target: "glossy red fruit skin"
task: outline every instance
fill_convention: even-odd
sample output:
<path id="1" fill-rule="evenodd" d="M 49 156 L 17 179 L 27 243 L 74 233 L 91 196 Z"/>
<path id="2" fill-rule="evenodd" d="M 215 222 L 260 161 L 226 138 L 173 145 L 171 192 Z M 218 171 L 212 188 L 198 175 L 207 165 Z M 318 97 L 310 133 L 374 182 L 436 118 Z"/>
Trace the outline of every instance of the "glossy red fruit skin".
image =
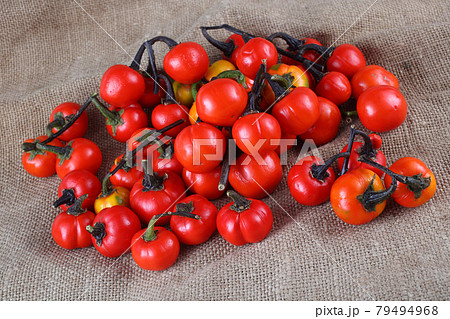
<path id="1" fill-rule="evenodd" d="M 151 119 L 153 127 L 158 130 L 163 128 L 170 124 L 174 123 L 178 120 L 183 119 L 185 122 L 167 131 L 164 135 L 169 136 L 173 138 L 177 136 L 179 132 L 189 125 L 189 110 L 186 106 L 172 103 L 173 104 L 159 104 L 153 109 Z"/>
<path id="2" fill-rule="evenodd" d="M 218 213 L 216 222 L 217 224 L 217 229 L 223 238 L 233 245 L 240 246 L 250 243 L 256 243 L 261 241 L 267 237 L 271 230 L 273 225 L 273 215 L 271 210 L 263 201 L 247 198 L 251 203 L 249 208 L 239 213 L 239 212 L 229 209 L 234 203 L 230 203 L 224 206 Z"/>
<path id="3" fill-rule="evenodd" d="M 208 83 L 200 88 L 197 95 L 196 102 L 196 106 L 197 112 L 202 121 L 213 125 L 222 126 L 232 126 L 234 123 L 244 111 L 247 104 L 248 98 L 247 92 L 245 90 L 239 83 L 231 79 L 218 79 Z"/>
<path id="4" fill-rule="evenodd" d="M 57 138 L 62 141 L 68 141 L 74 138 L 83 137 L 87 131 L 88 125 L 88 116 L 86 111 L 72 124 L 73 125 Z M 81 108 L 79 104 L 71 102 L 65 102 L 56 107 L 52 112 L 50 118 L 51 123 L 54 119 L 55 114 L 60 113 L 65 117 L 76 114 Z M 58 130 L 57 128 L 53 128 L 51 133 L 55 134 Z"/>
<path id="5" fill-rule="evenodd" d="M 304 158 L 295 164 L 289 171 L 287 179 L 289 189 L 291 194 L 297 202 L 303 205 L 310 206 L 317 206 L 329 200 L 330 196 L 331 188 L 335 180 L 335 174 L 331 167 L 327 169 L 328 176 L 322 181 L 320 181 L 311 175 L 311 166 L 314 164 L 318 165 L 323 164 L 322 160 L 313 156 Z"/>
<path id="6" fill-rule="evenodd" d="M 256 151 L 260 154 L 264 154 L 268 152 L 276 150 L 279 145 L 279 141 L 281 138 L 281 128 L 277 120 L 272 115 L 265 113 L 257 113 L 251 114 L 242 117 L 235 122 L 232 128 L 232 134 L 237 146 L 245 153 L 252 155 L 252 151 Z M 259 141 L 264 141 L 260 148 L 253 150 L 251 146 L 249 149 L 247 142 L 254 146 L 258 144 Z"/>
<path id="7" fill-rule="evenodd" d="M 132 238 L 131 242 L 134 243 L 131 249 L 132 257 L 139 267 L 148 270 L 157 271 L 161 271 L 166 269 L 173 265 L 178 257 L 180 249 L 180 244 L 175 234 L 163 227 L 155 227 L 154 229 L 156 233 L 156 239 L 146 242 L 141 238 L 147 229 L 143 229 L 137 232 Z"/>
<path id="8" fill-rule="evenodd" d="M 143 171 L 134 166 L 135 167 L 128 168 L 127 170 L 123 169 L 119 169 L 115 174 L 110 177 L 110 181 L 112 185 L 124 187 L 131 191 L 133 185 L 144 177 Z M 110 170 L 110 172 L 114 170 L 123 158 L 124 154 L 123 154 L 116 158 Z"/>
<path id="9" fill-rule="evenodd" d="M 352 148 L 352 152 L 349 158 L 348 165 L 349 172 L 358 168 L 365 168 L 377 174 L 380 178 L 383 176 L 384 172 L 371 166 L 371 165 L 360 162 L 358 159 L 360 155 L 358 150 L 362 147 L 363 143 L 359 142 L 354 142 Z M 372 160 L 381 165 L 386 166 L 386 159 L 384 154 L 380 150 L 376 150 L 376 158 L 372 158 Z M 340 170 L 341 170 L 344 162 L 344 158 L 338 158 L 338 165 Z M 348 148 L 347 144 L 340 152 L 346 152 Z"/>
<path id="10" fill-rule="evenodd" d="M 123 124 L 116 127 L 115 134 L 112 125 L 106 125 L 107 130 L 110 136 L 116 140 L 123 143 L 127 142 L 135 131 L 147 127 L 148 123 L 148 116 L 142 108 L 138 103 L 133 103 L 128 106 L 121 109 L 120 111 L 123 112 L 121 116 Z"/>
<path id="11" fill-rule="evenodd" d="M 52 225 L 52 231 L 51 229 L 52 236 L 56 243 L 61 247 L 67 249 L 84 248 L 92 245 L 91 235 L 86 230 L 86 226 L 91 225 L 96 215 L 91 211 L 86 211 L 77 216 L 71 215 L 64 212 L 60 213 L 55 219 Z"/>
<path id="12" fill-rule="evenodd" d="M 223 133 L 215 127 L 206 123 L 198 123 L 187 127 L 180 132 L 177 136 L 174 143 L 175 155 L 183 167 L 194 173 L 204 173 L 212 170 L 221 164 L 226 148 L 226 141 Z"/>
<path id="13" fill-rule="evenodd" d="M 172 79 L 183 84 L 192 84 L 201 80 L 206 73 L 209 67 L 209 58 L 204 48 L 200 44 L 193 42 L 186 42 L 177 45 L 165 55 L 163 63 L 164 69 Z"/>
<path id="14" fill-rule="evenodd" d="M 366 224 L 379 216 L 386 206 L 386 200 L 376 205 L 373 211 L 367 211 L 358 199 L 359 196 L 372 184 L 374 191 L 382 191 L 385 189 L 381 179 L 372 171 L 365 168 L 358 168 L 343 175 L 339 176 L 333 184 L 330 195 L 331 206 L 338 217 L 343 221 L 349 224 L 356 225 Z"/>
<path id="15" fill-rule="evenodd" d="M 281 140 L 280 143 L 275 150 L 276 153 L 279 157 L 282 153 L 283 154 L 293 147 L 297 142 L 297 136 L 294 134 L 287 134 L 282 132 Z"/>
<path id="16" fill-rule="evenodd" d="M 278 156 L 273 150 L 261 156 L 263 160 L 261 164 L 253 157 L 251 155 L 243 154 L 237 158 L 236 163 L 232 163 L 230 167 L 229 180 L 230 185 L 239 193 L 243 196 L 258 199 L 266 197 L 267 193 L 272 194 L 280 182 L 283 174 L 282 167 Z"/>
<path id="17" fill-rule="evenodd" d="M 377 65 L 369 65 L 362 68 L 355 73 L 351 80 L 352 92 L 354 98 L 358 99 L 361 94 L 369 88 L 376 86 L 385 85 L 391 86 L 399 90 L 399 83 L 396 77 L 392 73 Z"/>
<path id="18" fill-rule="evenodd" d="M 234 50 L 230 58 L 229 58 L 224 55 L 223 54 L 223 59 L 229 61 L 236 66 L 236 59 L 240 49 L 245 43 L 245 42 L 242 36 L 237 34 L 231 34 L 233 35 L 229 36 L 225 42 L 228 43 L 232 40 L 236 48 Z"/>
<path id="19" fill-rule="evenodd" d="M 341 119 L 341 114 L 339 108 L 332 102 L 327 99 L 322 97 L 318 97 L 320 113 L 319 119 L 315 123 L 309 130 L 299 136 L 303 140 L 311 139 L 316 146 L 324 145 L 332 140 L 336 137 L 339 130 Z"/>
<path id="20" fill-rule="evenodd" d="M 222 166 L 220 165 L 210 171 L 205 173 L 194 173 L 184 168 L 182 173 L 182 177 L 185 184 L 188 189 L 192 192 L 203 196 L 210 200 L 218 199 L 224 194 L 225 190 L 219 191 L 218 187 L 221 175 Z"/>
<path id="21" fill-rule="evenodd" d="M 82 208 L 87 209 L 92 211 L 94 208 L 94 202 L 97 197 L 101 191 L 101 184 L 98 178 L 91 172 L 87 170 L 76 170 L 69 173 L 62 179 L 58 188 L 58 197 L 62 196 L 63 190 L 67 189 L 73 189 L 76 198 L 78 198 L 85 194 L 88 194 L 88 196 L 82 203 Z M 63 211 L 66 211 L 69 207 L 65 204 L 60 206 Z"/>
<path id="22" fill-rule="evenodd" d="M 336 71 L 342 73 L 350 80 L 356 72 L 363 67 L 367 65 L 363 53 L 355 46 L 351 44 L 343 44 L 338 46 L 337 46 L 327 61 L 327 70 L 331 72 L 332 71 Z"/>
<path id="23" fill-rule="evenodd" d="M 50 177 L 56 173 L 56 164 L 58 160 L 57 155 L 49 152 L 45 152 L 45 154 L 38 154 L 32 159 L 30 159 L 31 152 L 23 152 L 21 160 L 24 168 L 29 174 L 38 177 Z M 43 136 L 39 136 L 35 139 L 29 139 L 25 140 L 25 143 L 31 143 L 37 140 L 41 142 L 47 139 L 49 137 L 44 135 Z M 63 146 L 62 142 L 55 138 L 49 145 L 62 147 Z"/>
<path id="24" fill-rule="evenodd" d="M 182 203 L 186 204 L 192 202 L 194 207 L 192 214 L 199 215 L 200 219 L 199 220 L 175 215 L 171 217 L 170 223 L 170 227 L 181 243 L 188 245 L 198 245 L 207 241 L 216 230 L 216 219 L 218 211 L 216 207 L 206 198 L 200 195 L 191 195 L 178 202 L 177 204 Z"/>
<path id="25" fill-rule="evenodd" d="M 91 235 L 91 239 L 94 246 L 104 257 L 118 257 L 125 253 L 130 249 L 132 237 L 141 229 L 141 224 L 137 215 L 129 208 L 122 206 L 116 206 L 104 209 L 98 214 L 96 216 L 91 225 L 98 223 L 104 224 L 106 234 L 100 246 L 97 243 L 95 238 Z"/>
<path id="26" fill-rule="evenodd" d="M 267 69 L 268 69 L 277 63 L 278 59 L 278 53 L 276 48 L 274 44 L 265 39 L 261 38 L 253 38 L 241 47 L 237 56 L 236 61 L 236 65 L 241 72 L 246 76 L 252 79 L 254 79 L 262 62 L 261 61 L 265 58 Z"/>
<path id="27" fill-rule="evenodd" d="M 350 98 L 352 93 L 351 89 L 351 85 L 347 77 L 343 74 L 339 72 L 329 72 L 316 84 L 315 92 L 318 96 L 326 98 L 335 104 L 340 105 L 346 102 Z"/>
<path id="28" fill-rule="evenodd" d="M 163 189 L 159 190 L 151 190 L 145 191 L 143 185 L 143 180 L 141 180 L 134 185 L 130 192 L 130 207 L 144 224 L 148 224 L 151 218 L 155 215 L 161 214 L 170 211 L 178 201 L 186 197 L 184 184 L 181 178 L 176 174 L 171 172 L 167 172 L 167 177 L 163 184 Z M 156 223 L 158 225 L 168 224 L 170 220 L 170 216 L 166 216 L 159 219 Z"/>
<path id="29" fill-rule="evenodd" d="M 154 172 L 161 173 L 160 175 L 166 172 L 171 172 L 175 173 L 180 176 L 182 176 L 181 175 L 183 171 L 183 167 L 176 157 L 174 153 L 172 157 L 173 158 L 160 158 L 161 154 L 159 151 L 159 149 L 155 149 L 153 153 L 152 163 L 153 169 Z"/>
<path id="30" fill-rule="evenodd" d="M 122 108 L 138 101 L 143 95 L 145 91 L 145 82 L 142 76 L 136 71 L 125 65 L 118 64 L 110 67 L 103 75 L 100 86 L 100 94 L 103 100 L 115 107 Z"/>
<path id="31" fill-rule="evenodd" d="M 314 123 L 318 120 L 320 115 L 319 110 L 319 104 L 317 96 L 311 89 L 304 87 L 299 87 L 293 89 L 288 95 L 275 104 L 272 110 L 272 115 L 276 118 L 279 123 L 283 133 L 290 134 L 299 135 L 305 132 L 314 125 Z"/>
<path id="32" fill-rule="evenodd" d="M 416 198 L 408 186 L 397 181 L 397 187 L 395 191 L 392 195 L 392 198 L 400 205 L 407 207 L 417 207 L 429 201 L 434 196 L 436 189 L 436 179 L 432 171 L 419 159 L 411 157 L 402 157 L 395 162 L 388 168 L 392 171 L 398 174 L 405 176 L 421 175 L 421 177 L 428 178 L 430 179 L 430 183 L 428 187 L 424 189 L 418 198 Z M 389 188 L 392 182 L 392 178 L 389 175 L 385 175 L 385 182 L 386 188 Z"/>
<path id="33" fill-rule="evenodd" d="M 146 128 L 137 129 L 139 130 L 135 131 L 127 142 L 127 149 L 131 152 L 139 146 L 140 142 L 136 141 L 140 138 L 154 130 L 154 128 L 148 127 L 144 127 Z M 142 156 L 143 159 L 147 159 L 148 156 L 152 154 L 152 150 L 154 150 L 155 145 L 151 144 L 145 147 L 136 154 L 138 156 Z"/>
<path id="34" fill-rule="evenodd" d="M 144 93 L 138 102 L 143 108 L 152 108 L 156 106 L 157 105 L 161 104 L 162 99 L 166 96 L 166 85 L 164 81 L 165 80 L 160 79 L 159 82 L 159 90 L 157 94 L 153 93 L 155 82 L 152 78 L 146 77 L 144 76 L 145 85 L 145 89 Z"/>
<path id="35" fill-rule="evenodd" d="M 96 174 L 101 165 L 102 161 L 102 155 L 100 150 L 98 146 L 93 142 L 87 139 L 83 138 L 77 138 L 70 141 L 71 145 L 73 149 L 70 157 L 62 162 L 57 158 L 56 165 L 56 172 L 61 179 L 70 172 L 77 170 L 84 169 L 89 171 L 94 174 Z"/>
<path id="36" fill-rule="evenodd" d="M 390 86 L 376 86 L 368 89 L 361 94 L 357 102 L 357 112 L 362 124 L 369 130 L 376 132 L 385 132 L 393 130 L 400 126 L 406 118 L 407 114 L 407 103 L 400 91 Z"/>
<path id="37" fill-rule="evenodd" d="M 321 64 L 320 53 L 317 52 L 313 50 L 306 50 L 303 54 L 302 56 L 307 59 L 313 62 L 315 62 Z M 304 44 L 316 44 L 322 46 L 322 44 L 318 41 L 316 39 L 310 38 L 303 38 L 302 40 L 306 41 L 305 42 Z"/>

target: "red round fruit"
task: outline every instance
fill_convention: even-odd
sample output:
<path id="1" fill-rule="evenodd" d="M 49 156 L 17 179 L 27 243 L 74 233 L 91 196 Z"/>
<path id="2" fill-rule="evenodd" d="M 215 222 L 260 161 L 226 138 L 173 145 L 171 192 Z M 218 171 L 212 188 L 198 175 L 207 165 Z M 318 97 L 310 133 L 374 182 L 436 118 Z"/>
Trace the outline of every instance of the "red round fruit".
<path id="1" fill-rule="evenodd" d="M 332 102 L 327 99 L 322 97 L 318 97 L 319 106 L 320 114 L 319 118 L 309 130 L 299 136 L 303 140 L 311 139 L 316 146 L 320 146 L 329 142 L 335 138 L 338 132 L 341 120 L 341 114 L 339 108 Z"/>
<path id="2" fill-rule="evenodd" d="M 339 72 L 329 72 L 316 84 L 315 92 L 318 96 L 326 98 L 337 105 L 340 105 L 346 102 L 351 96 L 351 85 L 347 77 L 343 74 Z"/>
<path id="3" fill-rule="evenodd" d="M 318 120 L 320 115 L 319 108 L 319 104 L 317 96 L 311 89 L 304 87 L 298 87 L 293 89 L 290 93 L 275 104 L 272 110 L 272 114 L 278 121 L 281 127 L 282 132 L 297 135 L 301 134 L 305 132 L 314 125 L 314 123 Z"/>
<path id="4" fill-rule="evenodd" d="M 171 78 L 178 82 L 185 84 L 192 84 L 201 80 L 206 73 L 209 67 L 209 58 L 204 48 L 200 44 L 193 42 L 186 42 L 177 45 L 173 48 L 165 55 L 163 63 L 164 69 Z"/>
<path id="5" fill-rule="evenodd" d="M 203 173 L 194 173 L 186 169 L 183 169 L 182 177 L 187 188 L 192 192 L 203 196 L 210 200 L 216 199 L 221 197 L 226 190 L 219 190 L 218 188 L 220 180 L 222 168 L 222 164 L 210 171 Z"/>
<path id="6" fill-rule="evenodd" d="M 118 64 L 110 67 L 103 75 L 100 85 L 100 94 L 104 101 L 115 107 L 124 107 L 136 102 L 142 97 L 145 91 L 145 82 L 143 78 L 139 73 L 128 66 Z"/>
<path id="7" fill-rule="evenodd" d="M 392 73 L 377 65 L 370 65 L 362 68 L 355 73 L 351 80 L 352 92 L 354 98 L 358 99 L 361 94 L 367 89 L 375 86 L 386 85 L 399 89 L 399 83 L 396 77 Z"/>
<path id="8" fill-rule="evenodd" d="M 248 96 L 246 91 L 240 84 L 233 80 L 224 78 L 212 81 L 201 87 L 197 95 L 196 102 L 196 110 L 201 120 L 210 124 L 220 126 L 232 126 L 234 123 L 244 111 L 247 104 Z"/>
<path id="9" fill-rule="evenodd" d="M 400 91 L 393 87 L 389 86 L 376 86 L 368 89 L 361 94 L 357 102 L 357 112 L 362 124 L 369 130 L 376 132 L 386 132 L 394 129 L 400 126 L 406 118 L 407 114 L 407 103 Z"/>
<path id="10" fill-rule="evenodd" d="M 336 71 L 342 73 L 349 79 L 360 69 L 367 65 L 363 53 L 355 46 L 351 44 L 343 44 L 336 47 L 327 61 L 327 71 Z"/>
<path id="11" fill-rule="evenodd" d="M 235 164 L 233 162 L 230 168 L 229 179 L 229 183 L 237 192 L 246 197 L 257 198 L 257 199 L 265 197 L 273 192 L 281 181 L 283 174 L 279 156 L 273 151 L 272 151 L 260 156 L 261 158 L 256 159 L 252 156 L 245 153 L 238 157 Z"/>
<path id="12" fill-rule="evenodd" d="M 202 173 L 210 171 L 217 167 L 221 162 L 225 153 L 226 145 L 226 141 L 223 133 L 215 127 L 206 123 L 198 123 L 187 127 L 180 132 L 177 136 L 174 143 L 175 155 L 176 157 L 183 167 L 194 173 Z"/>
<path id="13" fill-rule="evenodd" d="M 181 243 L 188 245 L 198 245 L 207 241 L 216 230 L 216 224 L 217 208 L 206 198 L 200 195 L 192 195 L 180 201 L 176 205 L 177 211 L 180 204 L 182 204 L 183 209 L 192 214 L 200 216 L 200 219 L 189 218 L 175 215 L 171 217 L 170 223 L 170 227 Z"/>
<path id="14" fill-rule="evenodd" d="M 252 79 L 254 79 L 262 62 L 262 60 L 266 60 L 266 65 L 267 69 L 276 64 L 278 60 L 278 53 L 276 48 L 274 44 L 267 40 L 262 38 L 255 38 L 251 39 L 239 49 L 236 60 L 236 64 L 239 70 L 246 76 Z"/>
<path id="15" fill-rule="evenodd" d="M 312 164 L 319 165 L 323 164 L 322 160 L 313 156 L 304 158 L 295 164 L 289 171 L 287 179 L 289 189 L 291 194 L 297 202 L 303 205 L 312 206 L 317 206 L 329 200 L 330 196 L 331 188 L 335 180 L 335 174 L 331 167 L 327 169 L 327 177 L 322 180 L 319 180 L 313 177 L 311 171 Z"/>

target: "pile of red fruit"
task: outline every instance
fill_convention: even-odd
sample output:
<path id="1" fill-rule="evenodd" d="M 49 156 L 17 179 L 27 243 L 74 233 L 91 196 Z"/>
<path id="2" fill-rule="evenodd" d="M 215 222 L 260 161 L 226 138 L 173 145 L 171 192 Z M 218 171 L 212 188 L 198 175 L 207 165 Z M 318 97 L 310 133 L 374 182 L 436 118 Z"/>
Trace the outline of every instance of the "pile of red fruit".
<path id="1" fill-rule="evenodd" d="M 56 243 L 66 249 L 94 246 L 103 256 L 117 257 L 131 250 L 135 262 L 144 269 L 162 270 L 171 266 L 179 256 L 180 244 L 197 245 L 206 242 L 216 230 L 229 242 L 235 245 L 260 242 L 272 230 L 273 218 L 270 208 L 260 199 L 271 194 L 281 182 L 283 172 L 279 155 L 293 145 L 297 137 L 321 145 L 330 142 L 337 134 L 343 111 L 338 107 L 353 96 L 357 100 L 356 111 L 363 125 L 371 131 L 383 132 L 395 129 L 405 120 L 407 110 L 406 101 L 398 90 L 398 82 L 394 75 L 379 66 L 368 66 L 361 51 L 349 43 L 330 49 L 309 38 L 298 40 L 284 33 L 275 33 L 266 38 L 257 37 L 227 25 L 213 27 L 201 27 L 201 31 L 208 41 L 223 52 L 223 59 L 210 64 L 205 48 L 194 42 L 178 43 L 164 35 L 143 42 L 130 66 L 114 65 L 105 72 L 100 83 L 100 97 L 110 106 L 105 106 L 94 93 L 82 106 L 71 102 L 60 104 L 51 114 L 46 134 L 24 142 L 22 162 L 27 172 L 38 177 L 48 177 L 56 173 L 62 179 L 54 206 L 64 210 L 56 217 L 51 232 Z M 342 151 L 325 162 L 315 157 L 307 157 L 292 167 L 288 175 L 288 186 L 293 197 L 302 205 L 318 205 L 330 199 L 334 211 L 345 222 L 353 224 L 367 223 L 380 214 L 390 196 L 403 206 L 412 207 L 423 204 L 433 196 L 436 186 L 434 175 L 420 160 L 412 158 L 401 158 L 387 170 L 385 157 L 381 151 L 381 136 L 352 129 L 348 145 Z M 95 143 L 83 137 L 89 124 L 85 109 L 92 104 L 105 116 L 107 131 L 111 137 L 126 144 L 126 149 L 117 158 L 102 183 L 95 175 L 102 164 L 102 154 Z M 163 61 L 164 72 L 157 70 L 153 45 L 164 42 L 170 48 Z M 233 200 L 219 211 L 210 201 L 223 195 L 229 184 L 233 189 L 226 193 Z M 224 28 L 233 33 L 224 43 L 214 39 L 208 31 Z M 331 165 L 338 160 L 342 175 L 337 179 Z M 141 62 L 146 50 L 149 62 L 143 71 Z M 287 48 L 275 46 L 275 39 L 285 40 Z M 365 142 L 354 142 L 355 136 L 361 136 Z M 381 179 L 385 173 L 385 178 L 386 190 Z M 186 197 L 188 191 L 194 194 Z"/>

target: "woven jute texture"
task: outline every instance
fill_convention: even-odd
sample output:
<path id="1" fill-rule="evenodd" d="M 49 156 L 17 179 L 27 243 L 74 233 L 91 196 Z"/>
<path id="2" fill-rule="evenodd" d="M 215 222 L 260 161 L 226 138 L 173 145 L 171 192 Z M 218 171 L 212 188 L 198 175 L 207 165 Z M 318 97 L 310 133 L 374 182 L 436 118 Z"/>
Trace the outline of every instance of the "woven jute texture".
<path id="1" fill-rule="evenodd" d="M 445 300 L 449 298 L 449 194 L 446 190 L 450 182 L 449 133 L 449 2 L 440 0 L 376 1 L 350 1 L 314 0 L 270 2 L 266 1 L 156 1 L 152 0 L 108 1 L 81 0 L 47 1 L 12 1 L 1 1 L 0 36 L 1 89 L 0 93 L 1 117 L 0 151 L 1 155 L 0 197 L 0 297 L 4 300 L 373 300 Z M 206 243 L 195 247 L 183 246 L 176 264 L 164 272 L 151 272 L 140 269 L 129 254 L 117 259 L 104 258 L 93 248 L 66 251 L 55 244 L 50 231 L 53 219 L 60 211 L 51 207 L 60 180 L 57 176 L 41 179 L 30 176 L 22 169 L 20 144 L 23 140 L 43 134 L 52 108 L 65 101 L 82 103 L 94 92 L 98 91 L 101 75 L 110 66 L 118 63 L 129 64 L 142 41 L 157 35 L 166 35 L 178 41 L 196 41 L 205 46 L 212 61 L 220 57 L 220 53 L 202 38 L 199 26 L 227 23 L 257 35 L 268 35 L 276 31 L 285 31 L 299 38 L 307 36 L 316 38 L 325 45 L 353 43 L 363 51 L 369 63 L 381 65 L 396 75 L 409 106 L 407 120 L 396 130 L 383 134 L 383 150 L 390 164 L 400 157 L 415 156 L 424 161 L 436 174 L 438 189 L 433 199 L 418 209 L 405 209 L 390 201 L 380 217 L 365 226 L 351 226 L 343 223 L 333 213 L 330 203 L 311 208 L 296 203 L 290 195 L 284 178 L 271 198 L 263 199 L 274 211 L 274 228 L 262 243 L 236 247 L 229 244 L 217 233 Z M 98 143 L 105 160 L 97 176 L 102 177 L 124 147 L 110 138 L 106 131 L 103 118 L 93 109 L 88 109 L 90 124 L 86 137 Z M 337 139 L 318 149 L 322 157 L 326 158 L 339 151 L 346 143 L 350 126 L 342 125 Z M 301 147 L 295 147 L 288 155 L 289 164 L 284 168 L 285 176 L 297 157 Z M 166 48 L 158 44 L 156 54 L 160 64 Z M 216 32 L 215 37 L 226 39 L 227 33 Z M 219 208 L 228 200 L 222 199 L 214 202 Z"/>

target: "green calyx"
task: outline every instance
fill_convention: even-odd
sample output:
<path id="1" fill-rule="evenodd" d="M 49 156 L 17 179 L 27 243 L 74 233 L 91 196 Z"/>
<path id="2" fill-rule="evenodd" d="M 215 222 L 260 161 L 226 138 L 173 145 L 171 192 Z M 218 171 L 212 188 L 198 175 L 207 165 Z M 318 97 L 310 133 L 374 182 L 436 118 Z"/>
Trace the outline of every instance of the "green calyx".
<path id="1" fill-rule="evenodd" d="M 228 78 L 236 80 L 237 82 L 243 86 L 243 88 L 247 89 L 247 86 L 245 81 L 245 77 L 241 71 L 237 70 L 226 70 L 228 71 L 224 71 L 219 74 L 218 74 L 216 78 L 220 79 L 223 78 Z"/>
<path id="2" fill-rule="evenodd" d="M 30 154 L 29 156 L 29 160 L 33 160 L 37 155 L 44 155 L 46 154 L 44 150 L 37 149 L 35 145 L 39 142 L 36 140 L 34 142 L 30 143 L 23 143 L 21 147 L 24 153 L 25 152 L 26 152 Z"/>
<path id="3" fill-rule="evenodd" d="M 156 172 L 151 173 L 153 174 L 149 174 L 148 169 L 148 161 L 146 160 L 142 160 L 142 167 L 144 171 L 143 187 L 142 191 L 144 192 L 151 191 L 160 191 L 164 190 L 164 182 L 168 177 L 167 173 L 161 176 Z"/>
<path id="4" fill-rule="evenodd" d="M 233 202 L 233 203 L 230 207 L 230 209 L 240 213 L 250 208 L 251 202 L 251 201 L 242 196 L 236 192 L 232 190 L 228 190 L 230 191 L 227 191 L 227 196 L 231 198 Z"/>
<path id="5" fill-rule="evenodd" d="M 93 226 L 90 225 L 86 226 L 86 230 L 96 239 L 96 243 L 99 248 L 102 244 L 102 241 L 103 239 L 106 235 L 105 224 L 96 222 Z"/>
<path id="6" fill-rule="evenodd" d="M 191 214 L 194 210 L 194 206 L 192 201 L 188 203 L 180 203 L 176 204 L 175 209 L 176 207 L 176 212 L 178 215 L 183 214 Z"/>
<path id="7" fill-rule="evenodd" d="M 287 73 L 287 74 L 280 75 L 276 74 L 271 76 L 271 80 L 278 83 L 284 90 L 287 90 L 291 88 L 291 87 L 295 87 L 293 84 L 295 79 L 294 76 L 291 75 L 291 73 Z"/>
<path id="8" fill-rule="evenodd" d="M 376 174 L 374 174 L 372 179 L 366 189 L 362 194 L 357 196 L 357 200 L 363 205 L 364 209 L 368 212 L 376 212 L 376 205 L 380 204 L 386 200 L 395 191 L 396 185 L 395 183 L 388 189 L 377 191 L 374 190 L 374 183 Z"/>
<path id="9" fill-rule="evenodd" d="M 421 197 L 422 195 L 423 190 L 429 187 L 431 183 L 431 177 L 423 177 L 422 173 L 413 176 L 407 177 L 406 178 L 406 183 L 407 189 L 414 193 L 414 198 L 417 199 Z"/>
<path id="10" fill-rule="evenodd" d="M 160 145 L 157 150 L 158 151 L 160 155 L 157 157 L 160 159 L 172 159 L 174 155 L 174 146 L 172 141 L 168 142 L 170 143 Z"/>
<path id="11" fill-rule="evenodd" d="M 164 182 L 168 177 L 168 175 L 166 174 L 159 176 L 157 172 L 152 173 L 154 174 L 146 174 L 143 181 L 143 192 L 150 191 L 160 191 L 164 190 Z"/>
<path id="12" fill-rule="evenodd" d="M 75 200 L 74 204 L 67 209 L 66 213 L 70 215 L 77 216 L 81 214 L 86 212 L 86 209 L 83 209 L 82 206 L 83 202 L 88 198 L 88 194 L 84 194 Z"/>

